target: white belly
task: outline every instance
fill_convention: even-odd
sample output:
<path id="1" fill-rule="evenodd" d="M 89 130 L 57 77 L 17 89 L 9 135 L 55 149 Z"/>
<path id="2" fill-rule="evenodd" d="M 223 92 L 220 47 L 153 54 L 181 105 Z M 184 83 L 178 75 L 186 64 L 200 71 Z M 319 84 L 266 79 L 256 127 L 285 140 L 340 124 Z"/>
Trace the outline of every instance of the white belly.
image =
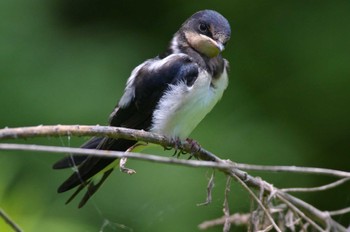
<path id="1" fill-rule="evenodd" d="M 206 71 L 202 71 L 199 75 L 193 86 L 189 87 L 184 83 L 181 83 L 175 86 L 170 86 L 170 88 L 161 99 L 153 115 L 152 124 L 150 131 L 156 133 L 158 133 L 173 138 L 177 138 L 184 139 L 188 137 L 193 130 L 199 123 L 212 109 L 222 96 L 228 84 L 228 79 L 227 74 L 225 71 L 222 75 L 215 83 L 215 89 L 211 84 L 211 77 Z"/>

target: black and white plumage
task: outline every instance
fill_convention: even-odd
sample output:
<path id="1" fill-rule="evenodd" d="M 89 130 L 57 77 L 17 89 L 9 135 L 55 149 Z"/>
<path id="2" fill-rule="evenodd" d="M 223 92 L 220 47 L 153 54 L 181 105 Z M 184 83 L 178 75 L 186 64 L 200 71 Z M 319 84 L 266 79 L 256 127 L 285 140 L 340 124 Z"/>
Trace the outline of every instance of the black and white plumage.
<path id="1" fill-rule="evenodd" d="M 111 126 L 141 129 L 161 134 L 174 139 L 186 139 L 192 131 L 221 98 L 228 84 L 228 62 L 222 58 L 221 53 L 230 37 L 231 32 L 229 23 L 223 16 L 213 10 L 204 10 L 196 13 L 183 23 L 180 29 L 175 34 L 166 52 L 137 66 L 132 72 L 127 82 L 124 94 L 110 117 L 109 123 Z M 59 193 L 78 187 L 67 203 L 77 195 L 85 186 L 88 190 L 78 206 L 83 206 L 109 175 L 115 166 L 117 160 L 113 158 L 107 158 L 80 156 L 71 156 L 63 159 L 54 164 L 54 169 L 59 169 L 77 166 L 78 172 L 73 173 L 58 189 Z M 82 146 L 84 148 L 106 150 L 125 151 L 134 146 L 137 142 L 120 139 L 114 139 L 99 137 L 94 137 Z M 92 177 L 102 172 L 103 176 L 97 184 L 93 183 Z"/>

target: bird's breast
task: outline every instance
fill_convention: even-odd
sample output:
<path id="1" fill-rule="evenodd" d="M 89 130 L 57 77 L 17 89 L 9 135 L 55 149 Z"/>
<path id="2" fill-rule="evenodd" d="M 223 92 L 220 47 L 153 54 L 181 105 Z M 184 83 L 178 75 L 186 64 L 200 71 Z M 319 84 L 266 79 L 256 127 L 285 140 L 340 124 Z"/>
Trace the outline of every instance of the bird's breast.
<path id="1" fill-rule="evenodd" d="M 151 132 L 158 133 L 173 138 L 177 138 L 184 139 L 188 137 L 193 130 L 199 123 L 212 109 L 222 96 L 228 84 L 228 79 L 226 69 L 219 78 L 215 80 L 215 85 L 213 85 L 211 75 L 206 71 L 203 70 L 199 72 L 198 77 L 192 86 L 188 86 L 184 83 L 181 82 L 175 85 L 170 85 L 168 89 L 161 98 L 153 114 Z"/>

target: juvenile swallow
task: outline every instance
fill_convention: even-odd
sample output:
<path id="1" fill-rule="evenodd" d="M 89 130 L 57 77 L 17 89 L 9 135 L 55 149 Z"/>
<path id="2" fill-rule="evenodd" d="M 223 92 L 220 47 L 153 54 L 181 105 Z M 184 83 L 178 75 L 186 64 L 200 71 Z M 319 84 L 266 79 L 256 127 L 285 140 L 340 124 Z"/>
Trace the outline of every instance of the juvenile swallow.
<path id="1" fill-rule="evenodd" d="M 194 14 L 183 23 L 180 28 L 174 35 L 166 51 L 152 59 L 147 60 L 135 68 L 128 79 L 124 93 L 116 107 L 109 117 L 109 126 L 139 129 L 160 134 L 180 141 L 186 139 L 203 118 L 209 113 L 222 96 L 228 85 L 228 61 L 222 58 L 221 54 L 230 38 L 231 32 L 229 22 L 218 12 L 211 10 L 203 10 Z M 86 186 L 87 190 L 78 207 L 82 207 L 97 190 L 117 165 L 119 161 L 115 158 L 105 158 L 89 156 L 77 156 L 73 155 L 62 159 L 53 165 L 54 169 L 77 167 L 77 171 L 59 186 L 58 192 L 61 193 L 77 187 L 76 192 L 68 199 L 67 204 Z M 126 151 L 135 146 L 136 142 L 123 139 L 114 139 L 106 137 L 94 137 L 81 146 L 82 148 L 103 150 Z M 100 180 L 95 184 L 93 178 L 97 173 L 102 173 Z"/>

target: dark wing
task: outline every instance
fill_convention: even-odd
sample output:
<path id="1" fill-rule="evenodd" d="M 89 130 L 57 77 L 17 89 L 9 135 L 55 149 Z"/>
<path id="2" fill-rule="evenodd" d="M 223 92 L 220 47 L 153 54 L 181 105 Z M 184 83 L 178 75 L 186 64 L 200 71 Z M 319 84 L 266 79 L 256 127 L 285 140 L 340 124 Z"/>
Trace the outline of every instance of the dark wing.
<path id="1" fill-rule="evenodd" d="M 157 58 L 147 61 L 137 69 L 129 79 L 127 88 L 131 91 L 125 91 L 123 104 L 119 103 L 119 105 L 113 112 L 110 117 L 110 125 L 113 126 L 147 130 L 151 127 L 152 115 L 160 99 L 170 84 L 175 84 L 179 82 L 184 82 L 189 86 L 193 85 L 198 75 L 198 66 L 187 55 L 181 55 L 172 55 L 162 59 Z M 78 166 L 78 172 L 73 173 L 58 189 L 58 192 L 64 192 L 78 186 L 80 186 L 67 203 L 75 197 L 78 192 L 88 185 L 88 191 L 81 202 L 79 207 L 83 206 L 89 198 L 98 188 L 110 173 L 112 171 L 106 171 L 98 184 L 93 184 L 89 179 L 115 161 L 115 158 L 104 158 L 89 156 L 73 156 L 67 157 L 57 162 L 53 167 L 57 169 Z M 94 137 L 81 147 L 92 149 L 124 151 L 132 146 L 137 142 L 121 139 L 117 139 Z"/>
<path id="2" fill-rule="evenodd" d="M 120 107 L 111 114 L 110 119 L 110 126 L 119 126 L 140 129 L 149 129 L 151 122 L 153 112 L 163 94 L 170 84 L 176 85 L 179 82 L 185 82 L 188 86 L 192 86 L 198 75 L 198 65 L 191 60 L 189 56 L 182 54 L 178 54 L 176 55 L 171 55 L 162 59 L 154 59 L 146 62 L 144 66 L 140 68 L 131 82 L 133 90 L 130 94 L 135 96 L 122 96 L 128 99 L 133 99 L 125 102 L 126 108 Z"/>

